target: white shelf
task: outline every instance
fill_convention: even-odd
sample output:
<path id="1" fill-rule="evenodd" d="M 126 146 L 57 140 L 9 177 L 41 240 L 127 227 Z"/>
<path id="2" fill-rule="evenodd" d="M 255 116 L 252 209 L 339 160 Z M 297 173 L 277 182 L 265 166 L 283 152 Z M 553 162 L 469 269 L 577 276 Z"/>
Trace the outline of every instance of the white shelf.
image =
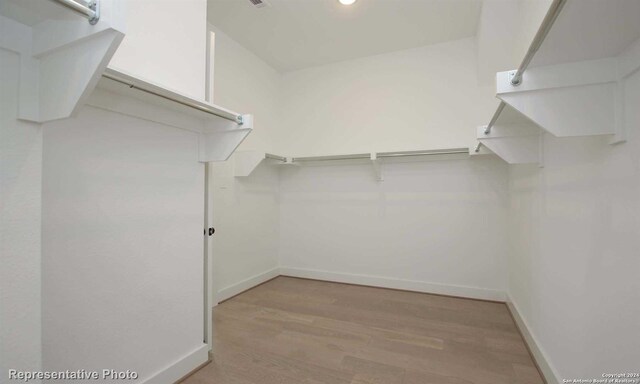
<path id="1" fill-rule="evenodd" d="M 251 115 L 242 115 L 224 108 L 203 101 L 197 100 L 160 86 L 150 81 L 134 77 L 128 74 L 111 69 L 107 69 L 98 83 L 97 87 L 88 99 L 86 104 L 99 108 L 199 133 L 200 141 L 199 158 L 201 162 L 218 161 L 225 161 L 253 129 L 253 119 Z"/>
<path id="2" fill-rule="evenodd" d="M 107 68 L 98 83 L 96 90 L 89 100 L 91 105 L 150 120 L 171 125 L 176 125 L 180 128 L 200 133 L 212 133 L 222 129 L 237 128 L 243 126 L 238 122 L 244 117 L 240 114 L 205 101 L 197 100 L 161 86 L 149 80 L 136 77 L 124 72 Z M 175 116 L 184 117 L 178 120 Z"/>
<path id="3" fill-rule="evenodd" d="M 118 13 L 113 0 L 101 0 L 102 16 L 96 25 L 92 25 L 83 17 L 51 1 L 33 0 L 3 0 L 0 4 L 0 47 L 20 55 L 21 67 L 19 91 L 19 118 L 40 123 L 68 117 L 74 114 L 90 94 L 124 36 L 122 24 L 122 15 Z"/>
<path id="4" fill-rule="evenodd" d="M 502 124 L 496 134 L 504 137 L 497 142 L 477 131 L 480 141 L 510 163 L 531 162 L 535 159 L 533 138 L 525 140 L 522 135 L 532 136 L 537 128 L 558 137 L 570 137 L 596 135 L 612 135 L 611 143 L 616 144 L 625 141 L 623 114 L 624 97 L 623 88 L 628 77 L 640 68 L 640 0 L 567 0 L 545 38 L 531 60 L 518 85 L 512 85 L 511 80 L 515 71 L 497 73 L 497 97 L 510 108 L 504 109 L 497 120 Z M 519 113 L 529 127 L 525 132 L 512 121 L 514 112 Z M 519 149 L 527 152 L 520 155 L 515 154 Z M 506 141 L 507 136 L 520 138 Z M 491 127 L 492 133 L 497 124 Z M 512 115 L 503 117 L 502 113 Z"/>

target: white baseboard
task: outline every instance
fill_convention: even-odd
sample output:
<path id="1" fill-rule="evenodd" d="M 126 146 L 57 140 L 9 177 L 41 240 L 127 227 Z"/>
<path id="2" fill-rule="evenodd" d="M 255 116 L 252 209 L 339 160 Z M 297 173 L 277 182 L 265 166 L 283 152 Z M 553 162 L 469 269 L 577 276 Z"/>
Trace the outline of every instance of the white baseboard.
<path id="1" fill-rule="evenodd" d="M 271 279 L 276 277 L 281 273 L 277 267 L 272 269 L 256 275 L 232 285 L 224 288 L 218 291 L 215 300 L 216 304 L 232 297 L 242 292 Z"/>
<path id="2" fill-rule="evenodd" d="M 554 368 L 543 349 L 538 342 L 524 318 L 521 315 L 516 305 L 508 294 L 506 303 L 532 354 L 547 384 L 557 384 L 561 383 L 560 376 L 555 368 Z"/>
<path id="3" fill-rule="evenodd" d="M 148 384 L 164 384 L 175 383 L 209 360 L 208 353 L 209 347 L 206 343 L 201 346 L 184 356 L 165 368 L 154 374 L 150 377 L 141 381 L 141 383 Z"/>
<path id="4" fill-rule="evenodd" d="M 397 279 L 375 276 L 332 272 L 319 270 L 285 267 L 280 267 L 280 275 L 287 276 L 323 280 L 335 282 L 364 285 L 386 288 L 399 289 L 418 292 L 438 294 L 504 302 L 506 298 L 505 293 L 498 290 L 456 285 L 450 285 L 411 280 Z"/>

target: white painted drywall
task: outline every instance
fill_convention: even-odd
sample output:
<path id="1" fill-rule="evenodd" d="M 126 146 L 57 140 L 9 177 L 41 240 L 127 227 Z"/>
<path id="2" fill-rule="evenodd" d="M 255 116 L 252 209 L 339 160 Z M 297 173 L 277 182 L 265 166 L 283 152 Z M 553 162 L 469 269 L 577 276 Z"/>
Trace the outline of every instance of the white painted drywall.
<path id="1" fill-rule="evenodd" d="M 203 342 L 203 261 L 204 165 L 198 162 L 198 137 L 195 133 L 91 107 L 83 107 L 77 117 L 45 124 L 44 129 L 42 204 L 43 331 L 43 366 L 45 370 L 92 369 L 137 370 L 141 382 L 159 373 L 154 382 L 173 382 L 179 378 L 164 370 L 185 357 L 192 365 L 183 367 L 182 376 L 206 359 L 206 346 Z"/>
<path id="2" fill-rule="evenodd" d="M 283 122 L 276 134 L 276 149 L 292 156 L 324 155 L 381 151 L 415 150 L 471 146 L 475 145 L 474 127 L 490 118 L 496 104 L 493 86 L 478 87 L 477 75 L 475 38 L 451 42 L 353 60 L 284 74 L 283 79 Z"/>
<path id="3" fill-rule="evenodd" d="M 216 229 L 213 239 L 214 281 L 215 299 L 222 300 L 272 276 L 278 266 L 278 214 L 278 169 L 264 165 L 258 167 L 250 177 L 236 178 L 233 173 L 234 155 L 225 163 L 210 163 L 210 183 L 213 224 Z M 255 129 L 241 145 L 240 150 L 272 151 L 272 132 L 280 122 L 280 75 L 263 61 L 242 47 L 222 32 L 210 26 L 215 33 L 214 99 L 216 103 L 235 110 L 251 112 L 254 116 Z"/>
<path id="4" fill-rule="evenodd" d="M 475 125 L 490 118 L 495 102 L 492 87 L 477 87 L 476 47 L 472 39 L 355 60 L 281 75 L 220 31 L 212 27 L 216 34 L 214 102 L 236 110 L 249 110 L 256 115 L 256 128 L 240 149 L 261 150 L 283 155 L 352 153 L 361 151 L 422 149 L 473 145 Z M 455 257 L 447 260 L 443 251 L 454 237 L 437 244 L 411 243 L 402 263 L 387 271 L 388 247 L 374 251 L 370 268 L 354 268 L 362 260 L 347 248 L 343 250 L 345 264 L 329 265 L 323 262 L 341 243 L 318 244 L 313 237 L 328 239 L 335 229 L 301 216 L 306 211 L 322 210 L 314 200 L 300 205 L 301 213 L 292 208 L 291 200 L 279 202 L 278 196 L 293 196 L 279 186 L 277 166 L 262 165 L 248 178 L 233 178 L 233 157 L 229 162 L 212 165 L 213 208 L 216 231 L 214 238 L 214 281 L 218 298 L 224 298 L 272 275 L 280 253 L 280 265 L 292 270 L 309 268 L 342 273 L 357 273 L 396 280 L 410 280 L 418 284 L 408 288 L 437 291 L 446 285 L 449 292 L 496 298 L 504 291 L 505 242 L 491 240 L 484 250 L 470 252 L 477 246 L 471 241 L 456 245 Z M 391 165 L 402 176 L 379 185 L 375 182 L 369 165 L 331 167 L 328 175 L 319 168 L 300 170 L 284 170 L 282 186 L 319 188 L 319 199 L 329 199 L 337 196 L 323 189 L 327 184 L 346 191 L 354 189 L 367 199 L 385 192 L 394 197 L 404 187 L 428 193 L 407 199 L 391 221 L 395 226 L 413 211 L 428 216 L 433 213 L 430 203 L 441 202 L 438 190 L 430 191 L 430 182 L 420 177 L 434 172 L 453 188 L 458 184 L 469 195 L 478 183 L 488 188 L 478 199 L 488 199 L 490 204 L 469 203 L 479 216 L 468 218 L 458 211 L 449 218 L 460 231 L 455 235 L 470 234 L 485 244 L 489 238 L 476 233 L 478 221 L 493 220 L 495 231 L 504 230 L 504 204 L 492 218 L 483 216 L 498 205 L 499 197 L 506 199 L 506 168 L 498 159 Z M 339 230 L 346 236 L 352 230 L 356 239 L 367 237 L 366 226 L 359 228 L 343 221 Z M 323 216 L 335 211 L 342 218 L 345 214 L 341 196 Z M 456 177 L 449 181 L 436 169 L 449 166 Z M 456 272 L 454 266 L 461 261 L 474 267 L 474 271 Z M 367 209 L 376 213 L 387 205 L 376 200 Z M 390 239 L 407 229 L 405 223 L 388 234 Z M 300 263 L 292 259 L 294 253 L 309 251 Z M 386 219 L 382 215 L 376 225 L 381 227 Z M 430 220 L 428 228 L 436 228 L 436 220 Z M 414 263 L 429 268 L 409 268 Z M 320 264 L 314 265 L 309 260 L 317 258 Z M 489 163 L 498 168 L 490 171 Z M 419 179 L 412 184 L 413 175 Z"/>
<path id="5" fill-rule="evenodd" d="M 0 48 L 0 133 L 0 331 L 0 383 L 9 383 L 7 369 L 36 371 L 41 369 L 41 239 L 42 132 L 40 125 L 17 120 L 20 58 L 17 53 Z M 25 27 L 25 33 L 30 33 L 30 29 Z"/>
<path id="6" fill-rule="evenodd" d="M 249 177 L 235 178 L 233 172 L 233 158 L 225 163 L 212 163 L 212 174 L 211 181 L 213 212 L 213 225 L 216 229 L 213 241 L 214 288 L 216 292 L 215 296 L 218 301 L 223 300 L 266 279 L 277 276 L 279 231 L 279 208 L 278 199 L 279 183 L 277 166 L 260 165 Z"/>
<path id="7" fill-rule="evenodd" d="M 513 37 L 514 31 L 518 31 L 521 2 L 517 1 L 491 0 L 483 0 L 480 17 L 476 34 L 477 52 L 478 78 L 479 84 L 493 86 L 495 83 L 496 73 L 517 68 L 520 58 L 515 58 L 514 51 L 517 40 Z"/>
<path id="8" fill-rule="evenodd" d="M 476 35 L 478 60 L 478 80 L 480 84 L 494 86 L 497 72 L 516 69 L 522 61 L 551 3 L 551 0 L 483 0 L 480 18 Z"/>
<path id="9" fill-rule="evenodd" d="M 282 108 L 280 75 L 271 67 L 252 53 L 247 50 L 214 26 L 209 25 L 209 29 L 215 33 L 214 76 L 214 96 L 213 101 L 217 104 L 236 111 L 246 111 L 254 116 L 254 128 L 252 132 L 238 149 L 245 150 L 256 150 L 269 151 L 274 149 L 274 142 L 276 138 L 272 136 L 277 127 L 282 124 L 281 113 Z"/>
<path id="10" fill-rule="evenodd" d="M 206 58 L 206 18 L 207 0 L 126 0 L 118 4 L 123 7 L 127 22 L 125 37 L 109 64 L 110 68 L 121 70 L 138 77 L 199 100 L 205 100 Z"/>
<path id="11" fill-rule="evenodd" d="M 640 112 L 640 72 L 625 82 L 625 116 L 628 142 L 615 146 L 608 145 L 609 137 L 557 139 L 546 134 L 544 142 L 544 169 L 533 166 L 510 166 L 510 230 L 508 235 L 512 240 L 509 262 L 509 294 L 553 369 L 557 380 L 601 378 L 602 373 L 636 372 L 640 358 L 640 281 L 638 274 L 640 267 Z"/>
<path id="12" fill-rule="evenodd" d="M 519 6 L 519 11 L 516 20 L 517 20 L 515 33 L 513 33 L 514 45 L 513 56 L 519 66 L 526 54 L 553 0 L 518 0 Z"/>
<path id="13" fill-rule="evenodd" d="M 496 157 L 383 164 L 384 182 L 376 181 L 370 164 L 354 165 L 323 165 L 282 168 L 280 195 L 280 260 L 283 269 L 326 272 L 315 276 L 329 278 L 333 275 L 353 275 L 351 282 L 376 283 L 394 287 L 496 299 L 500 299 L 506 285 L 505 280 L 507 240 L 504 233 L 507 217 L 507 166 Z"/>

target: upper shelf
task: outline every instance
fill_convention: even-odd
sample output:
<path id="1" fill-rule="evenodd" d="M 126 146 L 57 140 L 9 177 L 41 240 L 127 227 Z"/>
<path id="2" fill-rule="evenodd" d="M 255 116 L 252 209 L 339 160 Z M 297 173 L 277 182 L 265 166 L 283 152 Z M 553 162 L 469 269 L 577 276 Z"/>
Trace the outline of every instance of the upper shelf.
<path id="1" fill-rule="evenodd" d="M 497 97 L 502 101 L 487 128 L 478 131 L 478 140 L 485 145 L 487 137 L 498 121 L 503 121 L 502 132 L 506 126 L 502 114 L 516 111 L 533 125 L 530 132 L 541 129 L 557 137 L 570 137 L 596 135 L 612 135 L 611 144 L 625 142 L 624 121 L 624 85 L 628 78 L 640 68 L 640 0 L 554 0 L 518 70 L 497 73 Z M 533 159 L 531 155 L 522 157 Z"/>
<path id="2" fill-rule="evenodd" d="M 71 116 L 90 94 L 124 36 L 123 17 L 113 5 L 113 0 L 100 0 L 102 15 L 99 21 L 92 25 L 87 19 L 52 1 L 34 0 L 3 0 L 0 4 L 0 47 L 20 55 L 19 102 L 18 118 L 41 123 Z"/>
<path id="3" fill-rule="evenodd" d="M 150 81 L 138 78 L 125 73 L 111 69 L 106 69 L 96 88 L 86 103 L 92 106 L 151 121 L 199 133 L 199 158 L 201 162 L 218 161 L 225 161 L 253 129 L 253 119 L 251 115 L 242 115 L 216 105 L 194 99 L 160 86 Z"/>
<path id="4" fill-rule="evenodd" d="M 222 130 L 242 128 L 250 128 L 250 122 L 242 120 L 247 118 L 240 114 L 210 103 L 194 99 L 177 92 L 161 86 L 149 80 L 136 77 L 122 71 L 107 68 L 98 83 L 97 88 L 89 100 L 89 104 L 98 107 L 114 110 L 118 112 L 170 125 L 200 133 L 210 133 Z M 182 122 L 178 119 L 169 117 L 177 113 L 187 118 Z"/>

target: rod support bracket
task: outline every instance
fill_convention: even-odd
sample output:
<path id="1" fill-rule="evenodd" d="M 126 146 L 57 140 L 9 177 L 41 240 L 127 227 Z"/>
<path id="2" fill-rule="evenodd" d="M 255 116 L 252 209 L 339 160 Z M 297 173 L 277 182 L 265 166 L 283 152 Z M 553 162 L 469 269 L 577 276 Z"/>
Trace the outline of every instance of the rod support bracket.
<path id="1" fill-rule="evenodd" d="M 100 18 L 100 6 L 99 1 L 101 0 L 91 0 L 91 1 L 88 5 L 88 7 L 94 11 L 94 15 L 88 19 L 88 20 L 91 25 L 96 25 Z"/>
<path id="2" fill-rule="evenodd" d="M 516 86 L 520 85 L 522 82 L 522 75 L 518 75 L 518 71 L 510 71 L 509 74 L 510 81 L 511 85 Z"/>

